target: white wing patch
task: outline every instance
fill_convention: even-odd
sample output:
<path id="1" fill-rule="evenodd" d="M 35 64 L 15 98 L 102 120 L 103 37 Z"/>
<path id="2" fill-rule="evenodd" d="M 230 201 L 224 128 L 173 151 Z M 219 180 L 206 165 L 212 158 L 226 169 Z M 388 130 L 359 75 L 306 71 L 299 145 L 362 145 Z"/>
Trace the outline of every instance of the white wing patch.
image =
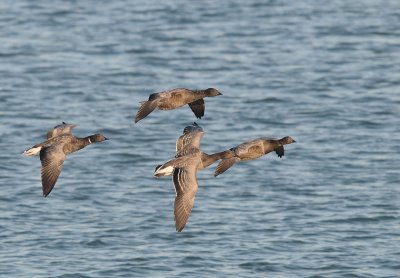
<path id="1" fill-rule="evenodd" d="M 157 171 L 153 174 L 158 177 L 158 176 L 162 176 L 171 175 L 173 171 L 174 167 L 170 166 L 164 168 L 160 167 L 160 169 L 156 170 Z"/>
<path id="2" fill-rule="evenodd" d="M 26 156 L 34 156 L 39 154 L 42 148 L 42 146 L 38 147 L 33 147 L 23 152 L 25 153 L 22 153 Z"/>

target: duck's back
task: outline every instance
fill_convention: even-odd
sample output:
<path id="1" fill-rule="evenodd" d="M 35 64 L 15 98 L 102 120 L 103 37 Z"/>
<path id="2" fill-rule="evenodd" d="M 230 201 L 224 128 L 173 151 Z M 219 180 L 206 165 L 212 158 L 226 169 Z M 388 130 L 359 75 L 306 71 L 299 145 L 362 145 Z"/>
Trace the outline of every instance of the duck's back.
<path id="1" fill-rule="evenodd" d="M 202 95 L 191 90 L 183 88 L 179 88 L 159 93 L 159 94 L 158 98 L 157 96 L 158 102 L 158 108 L 161 110 L 169 110 L 177 108 L 193 102 L 203 97 Z"/>
<path id="2" fill-rule="evenodd" d="M 235 154 L 242 160 L 250 160 L 258 158 L 270 152 L 275 149 L 278 145 L 279 144 L 275 141 L 277 140 L 262 138 L 257 138 L 259 139 L 252 140 L 244 143 L 234 148 Z"/>

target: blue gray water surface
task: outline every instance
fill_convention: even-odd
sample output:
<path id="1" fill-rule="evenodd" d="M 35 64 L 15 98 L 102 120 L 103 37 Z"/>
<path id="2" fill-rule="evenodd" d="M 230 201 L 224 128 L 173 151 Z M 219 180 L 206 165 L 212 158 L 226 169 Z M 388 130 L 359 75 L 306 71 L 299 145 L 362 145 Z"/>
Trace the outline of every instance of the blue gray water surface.
<path id="1" fill-rule="evenodd" d="M 239 1 L 20 1 L 2 0 L 0 6 L 0 277 L 366 277 L 400 277 L 400 267 L 400 91 L 400 1 L 263 1 L 259 0 Z M 182 233 L 175 233 L 173 214 L 174 192 L 170 178 L 153 179 L 154 167 L 174 156 L 175 142 L 184 127 L 196 120 L 188 107 L 170 111 L 156 111 L 137 124 L 132 121 L 141 101 L 146 100 L 151 93 L 177 87 L 200 88 L 216 87 L 225 95 L 206 99 L 205 117 L 197 122 L 205 129 L 202 150 L 211 153 L 232 147 L 246 140 L 262 136 L 279 137 L 290 135 L 298 142 L 287 147 L 283 160 L 272 153 L 260 159 L 236 165 L 217 178 L 213 177 L 214 165 L 198 174 L 199 187 L 192 216 Z M 48 198 L 41 197 L 40 159 L 20 156 L 23 150 L 43 140 L 46 131 L 62 121 L 78 124 L 74 134 L 81 136 L 101 132 L 111 140 L 90 146 L 70 156 L 54 189 Z"/>

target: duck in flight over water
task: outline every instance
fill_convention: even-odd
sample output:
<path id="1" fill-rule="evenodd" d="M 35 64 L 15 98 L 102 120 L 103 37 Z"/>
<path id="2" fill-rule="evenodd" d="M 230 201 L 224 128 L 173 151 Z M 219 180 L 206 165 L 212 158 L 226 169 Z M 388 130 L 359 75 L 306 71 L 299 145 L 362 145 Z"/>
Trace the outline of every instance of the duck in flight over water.
<path id="1" fill-rule="evenodd" d="M 284 145 L 293 143 L 297 142 L 289 136 L 287 136 L 280 139 L 276 139 L 268 138 L 264 137 L 249 141 L 243 143 L 227 151 L 227 152 L 231 152 L 231 155 L 228 154 L 224 155 L 230 158 L 222 159 L 221 161 L 217 166 L 214 176 L 218 176 L 227 170 L 237 162 L 242 161 L 253 160 L 265 155 L 273 151 L 275 151 L 279 158 L 282 158 L 284 155 Z"/>
<path id="2" fill-rule="evenodd" d="M 72 134 L 72 130 L 76 125 L 67 124 L 63 122 L 64 123 L 55 127 L 47 133 L 47 140 L 32 147 L 26 150 L 23 154 L 27 156 L 31 156 L 40 155 L 41 165 L 41 170 L 42 188 L 44 197 L 47 197 L 52 190 L 60 174 L 63 167 L 63 164 L 68 154 L 75 152 L 93 143 L 101 142 L 108 139 L 101 134 L 96 134 L 81 138 L 77 137 Z"/>
<path id="3" fill-rule="evenodd" d="M 185 226 L 191 213 L 194 203 L 195 197 L 198 187 L 198 183 L 196 175 L 198 170 L 202 168 L 202 153 L 200 149 L 200 142 L 204 134 L 203 129 L 195 123 L 191 126 L 189 126 L 184 129 L 184 134 L 177 139 L 177 152 L 176 157 L 155 168 L 154 176 L 158 177 L 172 174 L 173 178 L 172 179 L 176 194 L 174 208 L 174 217 L 177 231 L 181 232 Z"/>
<path id="4" fill-rule="evenodd" d="M 205 108 L 204 97 L 213 97 L 217 96 L 222 95 L 218 90 L 214 88 L 210 88 L 203 90 L 191 90 L 184 88 L 177 88 L 171 90 L 150 94 L 148 101 L 141 102 L 141 105 L 135 117 L 135 123 L 139 122 L 157 108 L 161 110 L 170 110 L 178 108 L 188 104 L 191 109 L 196 116 L 199 120 L 204 114 Z"/>

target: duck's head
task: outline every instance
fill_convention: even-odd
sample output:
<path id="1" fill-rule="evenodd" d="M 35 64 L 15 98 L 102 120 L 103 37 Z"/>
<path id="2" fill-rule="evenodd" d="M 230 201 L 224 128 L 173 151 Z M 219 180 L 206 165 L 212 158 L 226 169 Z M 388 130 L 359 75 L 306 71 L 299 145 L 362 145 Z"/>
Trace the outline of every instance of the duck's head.
<path id="1" fill-rule="evenodd" d="M 297 142 L 292 138 L 293 137 L 288 136 L 284 137 L 281 139 L 281 141 L 284 145 L 285 144 L 289 144 Z"/>
<path id="2" fill-rule="evenodd" d="M 202 129 L 195 121 L 192 125 L 188 126 L 185 127 L 183 131 L 183 134 L 186 134 L 190 132 L 195 130 L 202 131 L 204 130 Z"/>
<path id="3" fill-rule="evenodd" d="M 207 96 L 212 97 L 220 95 L 222 95 L 222 93 L 220 93 L 217 89 L 213 88 L 209 88 L 205 90 L 205 94 L 206 92 Z"/>
<path id="4" fill-rule="evenodd" d="M 95 135 L 91 135 L 89 138 L 91 143 L 101 142 L 109 139 L 107 138 L 101 134 L 93 134 Z"/>

